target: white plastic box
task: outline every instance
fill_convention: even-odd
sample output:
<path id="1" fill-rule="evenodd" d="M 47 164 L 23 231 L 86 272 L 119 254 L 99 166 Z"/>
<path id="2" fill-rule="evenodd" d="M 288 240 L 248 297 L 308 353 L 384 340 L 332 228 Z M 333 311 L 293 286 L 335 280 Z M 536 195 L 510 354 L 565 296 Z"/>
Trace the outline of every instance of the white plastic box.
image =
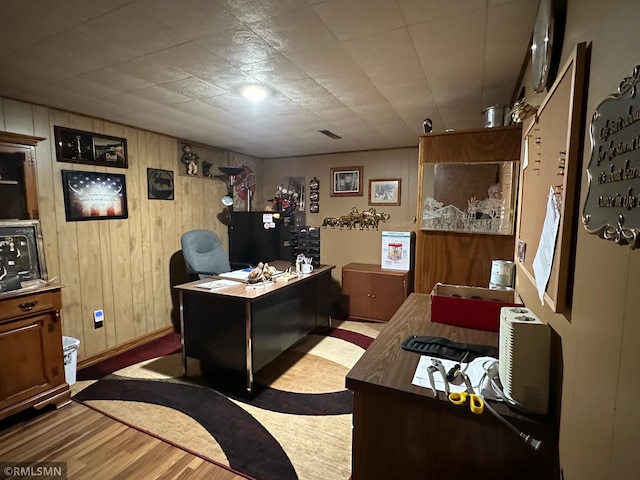
<path id="1" fill-rule="evenodd" d="M 68 385 L 73 385 L 76 381 L 77 359 L 77 351 L 81 341 L 72 337 L 63 336 L 64 367 L 65 369 L 65 380 Z"/>

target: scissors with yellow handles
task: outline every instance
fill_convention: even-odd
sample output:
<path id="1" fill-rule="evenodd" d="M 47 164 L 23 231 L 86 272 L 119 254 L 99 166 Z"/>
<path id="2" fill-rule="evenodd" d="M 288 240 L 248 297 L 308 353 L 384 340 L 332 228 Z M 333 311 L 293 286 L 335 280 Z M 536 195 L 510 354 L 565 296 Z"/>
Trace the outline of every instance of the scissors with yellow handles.
<path id="1" fill-rule="evenodd" d="M 448 397 L 451 402 L 456 405 L 464 405 L 469 397 L 470 409 L 473 413 L 478 414 L 483 413 L 485 404 L 483 397 L 474 393 L 470 380 L 466 374 L 462 373 L 467 390 L 463 392 L 451 392 Z"/>

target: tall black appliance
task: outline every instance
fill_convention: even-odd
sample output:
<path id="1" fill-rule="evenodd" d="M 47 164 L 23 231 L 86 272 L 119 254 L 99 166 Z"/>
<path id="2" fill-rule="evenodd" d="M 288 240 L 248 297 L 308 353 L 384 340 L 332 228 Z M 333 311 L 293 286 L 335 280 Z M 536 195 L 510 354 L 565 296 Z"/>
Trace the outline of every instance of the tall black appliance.
<path id="1" fill-rule="evenodd" d="M 271 262 L 275 260 L 291 260 L 291 250 L 290 241 L 293 222 L 291 213 L 254 211 L 247 212 L 233 211 L 229 233 L 230 237 L 230 261 L 233 267 L 238 267 L 250 265 L 254 266 L 261 262 Z"/>

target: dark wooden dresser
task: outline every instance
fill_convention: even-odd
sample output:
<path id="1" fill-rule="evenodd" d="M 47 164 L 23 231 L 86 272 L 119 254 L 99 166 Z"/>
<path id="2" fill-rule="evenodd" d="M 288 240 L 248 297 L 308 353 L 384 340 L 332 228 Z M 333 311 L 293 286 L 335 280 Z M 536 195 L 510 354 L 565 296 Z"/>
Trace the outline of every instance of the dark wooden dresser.
<path id="1" fill-rule="evenodd" d="M 445 337 L 454 341 L 497 346 L 498 333 L 456 327 L 430 321 L 430 296 L 425 294 L 412 293 L 377 338 L 347 375 L 346 386 L 354 392 L 352 480 L 425 479 L 441 480 L 448 478 L 482 480 L 545 480 L 558 478 L 558 448 L 556 423 L 551 416 L 539 419 L 525 418 L 513 412 L 502 403 L 492 402 L 493 407 L 519 429 L 542 441 L 542 451 L 535 452 L 487 410 L 481 415 L 472 414 L 468 406 L 457 406 L 450 403 L 442 391 L 434 398 L 431 390 L 413 385 L 412 380 L 421 355 L 401 349 L 401 344 L 409 335 L 428 335 Z"/>

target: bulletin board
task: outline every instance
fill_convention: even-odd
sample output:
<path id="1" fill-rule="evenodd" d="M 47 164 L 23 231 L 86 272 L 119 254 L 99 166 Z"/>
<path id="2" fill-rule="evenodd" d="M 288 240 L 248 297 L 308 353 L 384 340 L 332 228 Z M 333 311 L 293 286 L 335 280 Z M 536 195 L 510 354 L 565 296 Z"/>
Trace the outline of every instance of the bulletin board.
<path id="1" fill-rule="evenodd" d="M 531 282 L 536 286 L 535 257 L 538 252 L 550 200 L 555 200 L 559 220 L 553 253 L 549 277 L 543 297 L 545 303 L 556 313 L 568 313 L 570 309 L 575 241 L 578 195 L 577 187 L 581 178 L 585 117 L 584 107 L 586 91 L 587 45 L 582 43 L 577 46 L 538 109 L 535 120 L 524 133 L 517 221 L 515 254 L 518 273 L 524 276 L 522 280 Z"/>

